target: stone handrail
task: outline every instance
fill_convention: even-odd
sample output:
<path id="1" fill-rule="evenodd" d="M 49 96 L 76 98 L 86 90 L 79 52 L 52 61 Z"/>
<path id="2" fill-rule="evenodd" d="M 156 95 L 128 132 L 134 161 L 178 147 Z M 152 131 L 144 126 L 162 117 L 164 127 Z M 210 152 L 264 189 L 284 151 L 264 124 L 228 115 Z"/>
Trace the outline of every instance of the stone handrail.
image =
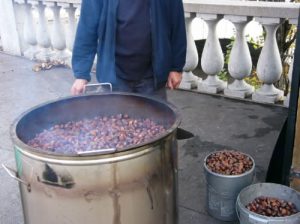
<path id="1" fill-rule="evenodd" d="M 190 12 L 204 14 L 234 15 L 243 16 L 280 18 L 289 19 L 297 19 L 299 12 L 299 3 L 275 2 L 265 2 L 243 1 L 219 0 L 218 1 L 196 0 L 184 0 L 184 8 L 185 12 Z"/>
<path id="2" fill-rule="evenodd" d="M 183 0 L 186 20 L 187 38 L 188 42 L 186 64 L 184 70 L 183 80 L 180 87 L 184 89 L 190 89 L 196 86 L 198 91 L 212 93 L 223 93 L 228 96 L 243 98 L 248 97 L 255 101 L 273 103 L 283 99 L 283 92 L 272 85 L 280 78 L 282 71 L 281 61 L 275 35 L 277 28 L 284 20 L 288 20 L 290 24 L 297 24 L 300 4 L 280 2 L 263 2 L 220 0 L 216 1 L 204 0 Z M 10 22 L 15 20 L 15 27 L 6 26 L 12 30 L 0 33 L 1 41 L 4 49 L 14 54 L 20 54 L 31 59 L 36 59 L 45 61 L 54 60 L 70 60 L 77 23 L 81 0 L 15 0 L 11 1 L 0 1 L 0 27 L 1 25 L 1 12 L 8 12 L 15 17 Z M 258 60 L 257 69 L 257 76 L 263 84 L 257 91 L 243 80 L 252 73 L 252 61 L 245 36 L 245 27 L 252 20 L 258 21 L 265 28 L 266 36 L 265 43 Z M 230 55 L 228 67 L 229 74 L 235 79 L 231 84 L 220 80 L 217 76 L 224 67 L 224 58 L 217 33 L 218 23 L 223 19 L 233 22 L 236 32 L 236 37 Z M 198 17 L 207 24 L 208 32 L 201 58 L 199 58 L 191 29 L 193 20 Z M 198 64 L 199 59 L 203 70 L 208 76 L 204 81 L 192 74 Z M 17 37 L 11 38 L 19 40 L 17 44 L 11 52 L 9 48 L 9 36 L 2 35 L 14 33 L 17 29 Z M 46 16 L 51 13 L 51 20 Z"/>
<path id="3" fill-rule="evenodd" d="M 232 1 L 228 0 L 209 1 L 201 0 L 184 0 L 184 7 L 186 18 L 187 35 L 189 44 L 184 77 L 181 88 L 191 89 L 193 85 L 197 85 L 197 90 L 201 92 L 216 93 L 221 92 L 228 96 L 243 98 L 248 97 L 255 101 L 270 103 L 274 103 L 283 99 L 283 91 L 276 88 L 273 84 L 280 79 L 282 72 L 282 66 L 275 34 L 279 26 L 284 20 L 288 20 L 290 24 L 297 24 L 300 4 L 295 3 L 275 2 Z M 259 79 L 263 84 L 257 91 L 243 80 L 250 75 L 252 68 L 252 62 L 245 36 L 245 27 L 252 20 L 258 21 L 265 28 L 266 34 L 263 48 L 260 54 L 257 66 L 257 75 Z M 236 31 L 236 35 L 230 55 L 229 59 L 228 68 L 229 74 L 234 78 L 233 82 L 229 84 L 219 79 L 217 75 L 222 71 L 224 64 L 224 58 L 216 31 L 217 25 L 221 19 L 225 19 L 233 23 Z M 205 80 L 201 80 L 192 74 L 198 63 L 198 57 L 195 44 L 191 34 L 191 23 L 196 16 L 205 21 L 208 27 L 208 34 L 201 57 L 201 65 L 202 69 L 208 76 Z M 287 96 L 285 103 L 287 106 L 289 96 Z M 288 75 L 291 76 L 291 68 Z"/>

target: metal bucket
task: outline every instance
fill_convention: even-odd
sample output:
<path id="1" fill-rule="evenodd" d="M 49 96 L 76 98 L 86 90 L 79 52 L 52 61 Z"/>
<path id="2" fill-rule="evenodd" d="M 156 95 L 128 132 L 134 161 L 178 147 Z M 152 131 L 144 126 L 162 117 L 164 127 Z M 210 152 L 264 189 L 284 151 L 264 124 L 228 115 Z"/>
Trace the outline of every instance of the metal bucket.
<path id="1" fill-rule="evenodd" d="M 206 162 L 207 158 L 212 154 L 211 152 L 204 160 L 204 168 L 206 179 L 206 206 L 209 214 L 214 217 L 220 220 L 227 221 L 232 221 L 237 220 L 236 207 L 235 209 L 236 201 L 237 197 L 240 191 L 245 187 L 253 183 L 254 176 L 255 164 L 253 158 L 248 155 L 246 156 L 250 157 L 253 163 L 253 167 L 248 171 L 240 175 L 226 175 L 218 174 L 213 172 L 207 167 Z"/>
<path id="2" fill-rule="evenodd" d="M 241 224 L 300 224 L 300 211 L 296 214 L 290 216 L 282 217 L 269 217 L 260 215 L 250 211 L 245 206 L 251 202 L 256 198 L 262 196 L 273 197 L 284 200 L 289 201 L 295 204 L 298 210 L 300 209 L 300 193 L 293 189 L 286 186 L 277 184 L 269 183 L 260 183 L 249 186 L 242 190 L 238 196 L 236 205 L 239 218 Z"/>
<path id="3" fill-rule="evenodd" d="M 177 151 L 176 130 L 180 121 L 178 114 L 175 108 L 164 102 L 147 97 L 133 94 L 109 93 L 111 94 L 91 95 L 65 98 L 41 105 L 20 116 L 11 128 L 11 134 L 14 145 L 17 170 L 13 170 L 4 166 L 11 176 L 19 181 L 25 224 L 52 224 L 56 223 L 77 224 L 89 223 L 136 224 L 172 224 L 177 223 Z M 50 152 L 41 152 L 27 145 L 26 142 L 42 130 L 57 123 L 89 117 L 112 114 L 125 113 L 130 116 L 151 118 L 160 122 L 167 121 L 169 125 L 166 132 L 161 136 L 139 145 L 119 151 L 99 153 L 99 151 L 85 155 L 60 155 Z"/>

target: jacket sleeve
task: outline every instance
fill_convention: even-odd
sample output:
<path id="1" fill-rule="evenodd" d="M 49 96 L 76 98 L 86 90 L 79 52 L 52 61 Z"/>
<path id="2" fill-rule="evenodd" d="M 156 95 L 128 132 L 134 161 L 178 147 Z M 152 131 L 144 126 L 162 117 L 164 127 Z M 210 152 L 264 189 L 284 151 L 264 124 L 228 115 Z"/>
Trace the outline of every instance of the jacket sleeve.
<path id="1" fill-rule="evenodd" d="M 81 8 L 81 12 L 74 43 L 72 58 L 72 67 L 75 78 L 82 79 L 86 79 L 88 82 L 91 79 L 90 74 L 94 59 L 97 51 L 98 39 L 98 26 L 100 14 L 101 1 L 97 0 L 82 0 Z"/>
<path id="2" fill-rule="evenodd" d="M 171 16 L 172 14 L 172 25 L 171 30 L 172 62 L 172 66 L 171 71 L 175 71 L 182 72 L 186 59 L 186 50 L 187 46 L 186 35 L 185 22 L 183 5 L 182 0 L 172 0 L 173 4 L 172 11 Z"/>

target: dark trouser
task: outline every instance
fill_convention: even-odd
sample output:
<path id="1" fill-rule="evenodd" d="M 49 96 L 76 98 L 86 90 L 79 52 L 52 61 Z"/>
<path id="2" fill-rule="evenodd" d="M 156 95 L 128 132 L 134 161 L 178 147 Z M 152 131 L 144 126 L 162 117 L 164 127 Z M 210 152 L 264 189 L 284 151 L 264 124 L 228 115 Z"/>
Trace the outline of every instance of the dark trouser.
<path id="1" fill-rule="evenodd" d="M 116 82 L 113 86 L 113 91 L 137 93 L 153 97 L 161 99 L 166 100 L 166 89 L 164 88 L 159 89 L 155 89 L 153 77 L 147 78 L 141 80 L 135 81 L 131 81 L 123 79 L 119 77 L 117 77 L 117 81 Z"/>

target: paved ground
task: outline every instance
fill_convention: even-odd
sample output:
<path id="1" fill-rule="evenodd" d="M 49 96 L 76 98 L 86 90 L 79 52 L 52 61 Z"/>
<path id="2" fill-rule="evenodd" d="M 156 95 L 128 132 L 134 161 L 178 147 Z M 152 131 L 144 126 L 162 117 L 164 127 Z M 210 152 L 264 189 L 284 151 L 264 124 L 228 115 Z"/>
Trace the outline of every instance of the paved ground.
<path id="1" fill-rule="evenodd" d="M 173 91 L 168 93 L 169 100 L 179 108 L 183 116 L 181 127 L 194 133 L 195 137 L 188 140 L 180 140 L 179 145 L 179 200 L 180 208 L 179 212 L 180 224 L 218 224 L 225 223 L 214 219 L 207 214 L 205 207 L 205 182 L 203 172 L 203 158 L 211 151 L 227 148 L 240 150 L 252 155 L 256 162 L 256 181 L 264 181 L 269 160 L 284 119 L 287 113 L 286 109 L 279 107 L 263 105 L 248 102 L 225 98 L 221 96 L 214 96 L 184 91 Z M 34 63 L 24 59 L 10 56 L 0 53 L 0 134 L 1 138 L 0 153 L 0 163 L 4 163 L 10 166 L 14 167 L 14 157 L 12 144 L 9 135 L 9 127 L 13 120 L 22 112 L 42 102 L 64 96 L 69 95 L 69 89 L 73 79 L 69 69 L 59 68 L 36 73 L 32 71 Z M 0 169 L 0 224 L 23 224 L 20 196 L 18 190 L 17 183 L 6 174 L 3 169 Z"/>

